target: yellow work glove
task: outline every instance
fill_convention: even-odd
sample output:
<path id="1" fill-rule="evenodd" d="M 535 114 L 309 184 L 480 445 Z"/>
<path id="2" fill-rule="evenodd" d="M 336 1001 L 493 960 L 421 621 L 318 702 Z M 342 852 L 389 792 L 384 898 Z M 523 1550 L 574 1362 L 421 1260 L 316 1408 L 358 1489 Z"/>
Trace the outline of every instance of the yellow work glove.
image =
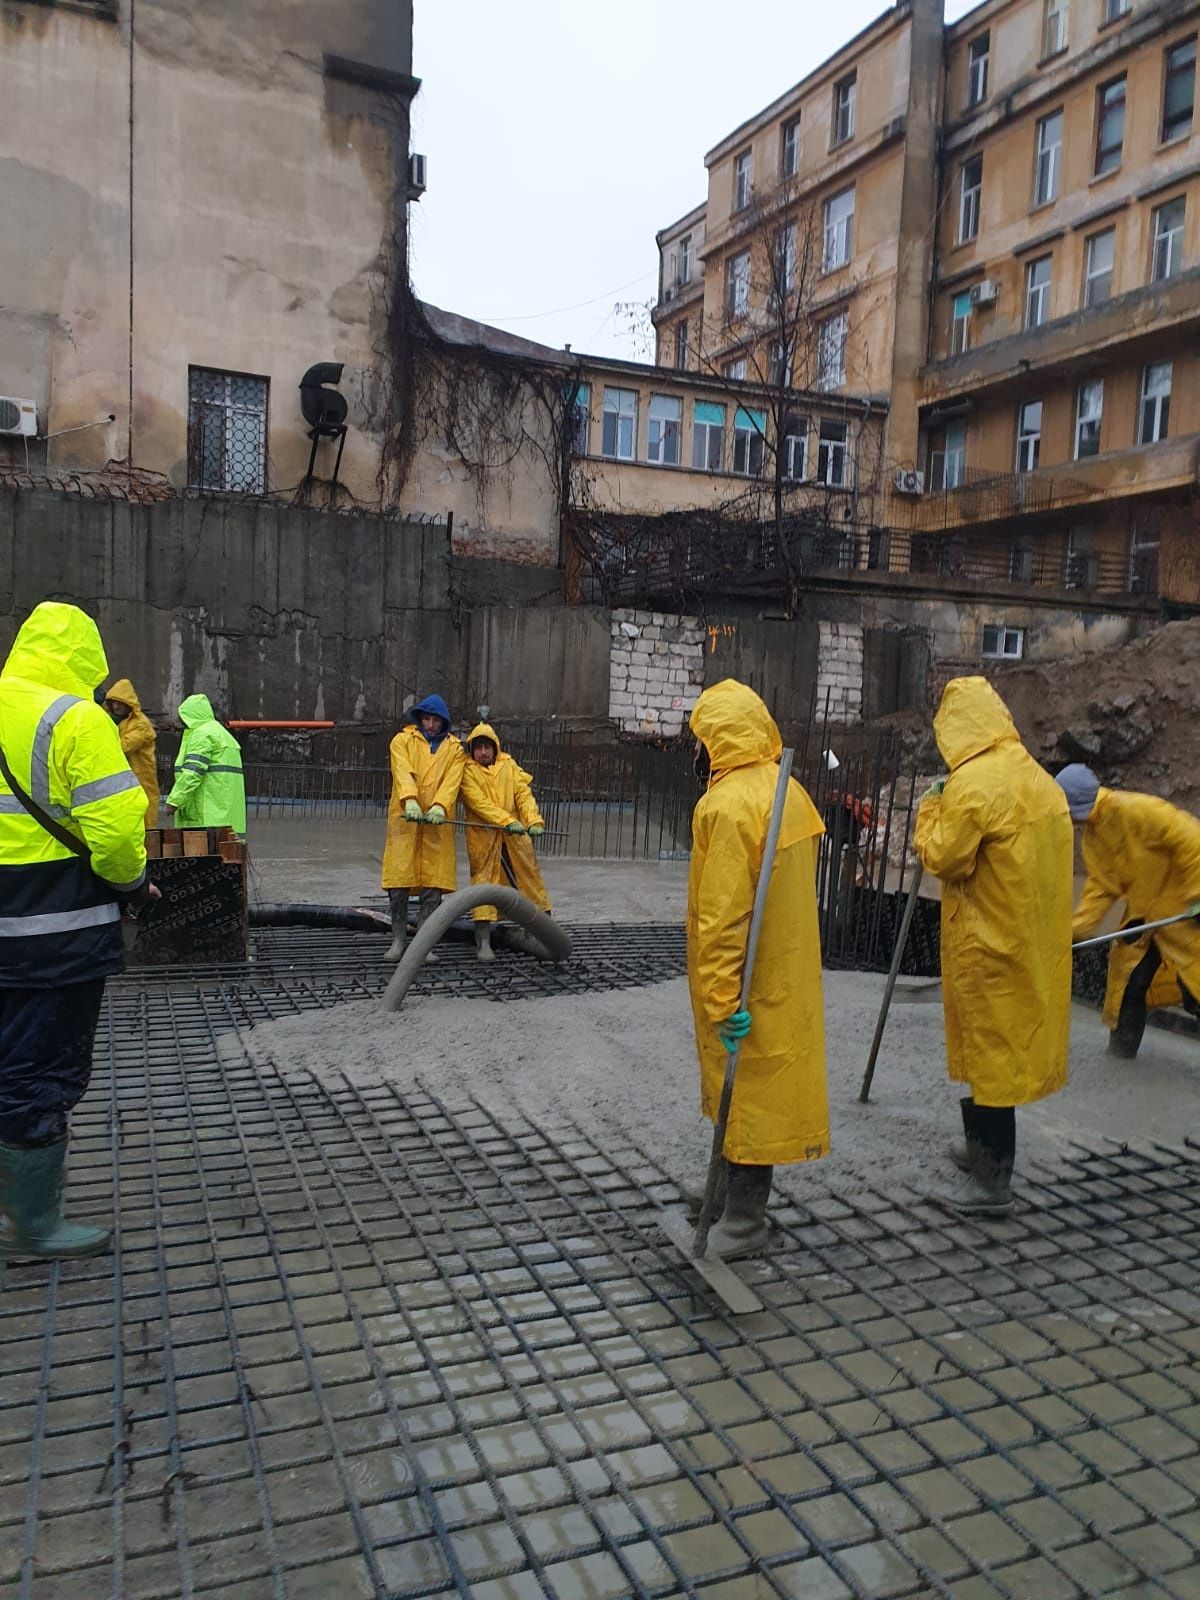
<path id="1" fill-rule="evenodd" d="M 421 822 L 423 814 L 418 803 L 415 799 L 410 799 L 405 802 L 404 813 L 405 819 L 410 822 Z"/>
<path id="2" fill-rule="evenodd" d="M 434 804 L 426 814 L 424 819 L 427 823 L 437 825 L 443 824 L 446 819 L 446 812 L 442 806 Z"/>

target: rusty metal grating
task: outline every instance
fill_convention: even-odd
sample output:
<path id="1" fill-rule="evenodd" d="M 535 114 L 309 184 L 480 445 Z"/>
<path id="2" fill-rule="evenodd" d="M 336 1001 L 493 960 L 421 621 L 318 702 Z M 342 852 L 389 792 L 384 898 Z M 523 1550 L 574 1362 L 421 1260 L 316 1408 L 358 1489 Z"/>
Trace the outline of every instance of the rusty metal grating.
<path id="1" fill-rule="evenodd" d="M 0 1588 L 24 1600 L 301 1597 L 558 1596 L 842 1597 L 1196 1596 L 1200 1579 L 1199 1163 L 1180 1153 L 1079 1155 L 1064 1178 L 1027 1174 L 1021 1214 L 987 1227 L 952 1223 L 911 1194 L 860 1193 L 780 1206 L 780 1245 L 755 1271 L 768 1310 L 731 1326 L 702 1298 L 654 1223 L 657 1208 L 678 1198 L 652 1160 L 633 1146 L 603 1150 L 582 1133 L 381 1087 L 327 1087 L 253 1065 L 236 1047 L 238 1010 L 226 992 L 114 985 L 94 1087 L 77 1119 L 77 1208 L 118 1215 L 120 1252 L 113 1260 L 10 1271 L 0 1302 Z"/>

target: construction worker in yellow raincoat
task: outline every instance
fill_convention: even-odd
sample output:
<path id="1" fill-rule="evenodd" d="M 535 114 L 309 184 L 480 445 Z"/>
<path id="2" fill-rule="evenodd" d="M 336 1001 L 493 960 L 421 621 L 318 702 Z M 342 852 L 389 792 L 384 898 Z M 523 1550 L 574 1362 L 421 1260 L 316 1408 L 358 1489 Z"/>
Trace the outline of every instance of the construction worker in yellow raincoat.
<path id="1" fill-rule="evenodd" d="M 1124 923 L 1151 922 L 1200 907 L 1200 820 L 1159 797 L 1104 788 L 1091 770 L 1082 764 L 1071 764 L 1057 775 L 1074 823 L 1082 828 L 1082 852 L 1087 878 L 1071 929 L 1076 940 L 1088 938 L 1118 901 L 1124 901 Z M 1187 921 L 1111 947 L 1104 1019 L 1110 1030 L 1109 1053 L 1131 1060 L 1138 1054 L 1150 1006 L 1182 1003 L 1194 1014 L 1200 1014 L 1200 922 Z"/>
<path id="2" fill-rule="evenodd" d="M 1012 1210 L 1011 1179 L 1016 1143 L 1015 1108 L 1059 1091 L 1067 1082 L 1072 966 L 1073 835 L 1063 791 L 1023 747 L 1005 703 L 984 677 L 963 677 L 948 683 L 933 725 L 938 746 L 951 774 L 920 802 L 914 844 L 926 871 L 942 880 L 941 959 L 948 1071 L 952 1081 L 970 1085 L 970 1095 L 961 1101 L 965 1144 L 952 1147 L 951 1155 L 960 1172 L 956 1182 L 932 1198 L 961 1214 L 1000 1215 Z"/>
<path id="3" fill-rule="evenodd" d="M 107 692 L 103 706 L 118 727 L 122 749 L 131 769 L 147 796 L 146 826 L 149 830 L 157 825 L 160 795 L 156 763 L 156 729 L 143 711 L 136 690 L 128 679 L 116 681 Z"/>
<path id="4" fill-rule="evenodd" d="M 542 835 L 546 827 L 532 791 L 532 776 L 502 749 L 496 731 L 483 721 L 472 730 L 466 743 L 470 758 L 463 769 L 461 796 L 468 822 L 491 825 L 467 828 L 467 846 L 472 884 L 511 885 L 546 913 L 552 909 L 531 842 Z M 498 915 L 494 907 L 485 905 L 473 909 L 477 959 L 492 962 L 491 932 Z"/>
<path id="5" fill-rule="evenodd" d="M 387 962 L 401 961 L 407 938 L 407 905 L 411 894 L 419 895 L 419 928 L 438 907 L 444 892 L 453 892 L 456 886 L 456 852 L 454 831 L 443 826 L 456 807 L 466 756 L 460 740 L 450 732 L 451 716 L 443 697 L 433 693 L 414 706 L 407 725 L 391 740 L 390 753 L 392 785 L 381 885 L 389 894 L 393 941 L 385 955 Z"/>
<path id="6" fill-rule="evenodd" d="M 775 1167 L 826 1156 L 829 1144 L 821 953 L 816 896 L 817 851 L 824 826 L 806 791 L 793 780 L 786 803 L 746 1011 L 741 1009 L 742 974 L 754 898 L 777 783 L 782 741 L 764 701 L 746 685 L 727 679 L 700 694 L 689 725 L 698 743 L 697 771 L 708 774 L 707 789 L 694 811 L 687 916 L 688 973 L 701 1073 L 702 1111 L 711 1122 L 717 1118 L 728 1054 L 743 1041 L 725 1140 L 726 1186 L 724 1212 L 709 1234 L 708 1253 L 726 1259 L 757 1253 L 766 1244 L 769 1231 L 765 1213 Z"/>

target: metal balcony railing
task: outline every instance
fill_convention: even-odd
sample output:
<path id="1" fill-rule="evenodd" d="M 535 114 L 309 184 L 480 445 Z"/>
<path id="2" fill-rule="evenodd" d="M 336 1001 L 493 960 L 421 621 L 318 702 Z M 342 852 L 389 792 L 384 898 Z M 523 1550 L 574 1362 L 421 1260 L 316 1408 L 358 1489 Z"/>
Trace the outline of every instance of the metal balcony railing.
<path id="1" fill-rule="evenodd" d="M 938 534 L 920 534 L 911 539 L 910 571 L 953 581 L 1011 584 L 1095 593 L 1157 596 L 1158 588 L 1158 548 L 1146 546 L 1131 552 L 1110 551 L 1096 552 L 1065 548 L 1062 539 L 1031 540 L 1006 540 Z"/>
<path id="2" fill-rule="evenodd" d="M 1082 502 L 1096 495 L 1093 486 L 1080 480 L 1040 472 L 1026 473 L 996 473 L 979 469 L 959 468 L 955 482 L 948 486 L 937 485 L 920 498 L 899 502 L 895 515 L 900 524 L 925 531 L 1036 514 Z M 936 484 L 938 473 L 936 464 L 931 463 L 931 480 Z"/>

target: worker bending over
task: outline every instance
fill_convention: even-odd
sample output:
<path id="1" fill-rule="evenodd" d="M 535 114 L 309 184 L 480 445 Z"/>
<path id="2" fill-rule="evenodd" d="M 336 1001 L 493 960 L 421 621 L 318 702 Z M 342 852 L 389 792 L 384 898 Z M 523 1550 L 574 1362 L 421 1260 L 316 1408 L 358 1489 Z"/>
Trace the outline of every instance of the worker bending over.
<path id="1" fill-rule="evenodd" d="M 145 792 L 147 803 L 145 824 L 148 829 L 157 826 L 160 794 L 156 762 L 156 729 L 143 711 L 136 691 L 129 680 L 123 679 L 113 684 L 106 694 L 104 708 L 118 727 L 121 746 L 130 767 Z"/>
<path id="2" fill-rule="evenodd" d="M 467 829 L 467 846 L 472 884 L 511 885 L 547 914 L 551 907 L 531 841 L 544 834 L 544 821 L 532 792 L 532 777 L 502 748 L 493 727 L 481 721 L 467 738 L 470 758 L 463 768 L 461 794 L 468 822 L 478 824 Z M 495 906 L 483 905 L 473 910 L 477 959 L 492 962 L 491 932 L 498 915 Z"/>
<path id="3" fill-rule="evenodd" d="M 765 1214 L 775 1166 L 824 1157 L 829 1147 L 821 956 L 816 896 L 817 849 L 824 826 L 806 791 L 795 781 L 790 782 L 746 1009 L 740 1003 L 751 915 L 777 785 L 782 744 L 778 728 L 759 695 L 742 683 L 727 679 L 700 694 L 689 723 L 698 745 L 696 766 L 708 785 L 694 812 L 687 917 L 688 974 L 701 1072 L 702 1113 L 712 1122 L 718 1117 L 727 1057 L 742 1042 L 724 1146 L 726 1177 L 724 1212 L 708 1236 L 708 1253 L 724 1260 L 756 1253 L 766 1245 L 769 1229 Z"/>
<path id="4" fill-rule="evenodd" d="M 921 800 L 914 844 L 925 869 L 942 881 L 941 963 L 948 1070 L 951 1081 L 969 1084 L 970 1094 L 960 1102 L 966 1144 L 952 1146 L 951 1155 L 962 1176 L 932 1198 L 961 1214 L 1000 1215 L 1012 1210 L 1011 1181 L 1016 1145 L 1015 1108 L 1062 1090 L 1067 1079 L 1071 986 L 1072 831 L 1062 790 L 1023 747 L 1005 703 L 983 677 L 963 677 L 947 684 L 934 724 L 937 743 L 951 775 Z"/>
<path id="5" fill-rule="evenodd" d="M 1108 911 L 1119 901 L 1125 902 L 1124 925 L 1153 921 L 1200 909 L 1200 821 L 1160 797 L 1105 789 L 1088 766 L 1073 763 L 1057 774 L 1074 824 L 1082 830 L 1082 855 L 1087 878 L 1071 929 L 1077 941 L 1096 931 Z M 1200 1013 L 1200 922 L 1187 921 L 1111 947 L 1105 1010 L 1110 1054 L 1135 1059 L 1142 1042 L 1149 1005 L 1182 1003 L 1195 1015 Z"/>
<path id="6" fill-rule="evenodd" d="M 94 698 L 109 670 L 95 621 L 72 605 L 44 601 L 22 625 L 0 677 L 0 745 L 8 775 L 0 778 L 0 1260 L 86 1256 L 108 1248 L 109 1229 L 63 1220 L 69 1114 L 87 1089 L 105 979 L 122 968 L 121 906 L 135 910 L 159 893 L 146 881 L 145 794 L 122 753 L 116 727 Z"/>
<path id="7" fill-rule="evenodd" d="M 186 828 L 230 827 L 239 836 L 246 834 L 246 804 L 241 748 L 234 735 L 217 720 L 207 695 L 197 693 L 183 700 L 178 711 L 185 730 L 175 764 L 173 785 L 165 804 L 175 812 L 173 827 Z"/>
<path id="8" fill-rule="evenodd" d="M 460 741 L 450 731 L 450 712 L 443 697 L 433 694 L 418 702 L 409 715 L 409 721 L 392 740 L 389 754 L 392 783 L 381 885 L 389 895 L 393 940 L 383 959 L 395 963 L 403 958 L 407 935 L 407 905 L 411 894 L 419 896 L 418 928 L 436 911 L 444 893 L 456 888 L 456 853 L 453 829 L 423 826 L 444 824 L 455 809 L 467 757 Z"/>

